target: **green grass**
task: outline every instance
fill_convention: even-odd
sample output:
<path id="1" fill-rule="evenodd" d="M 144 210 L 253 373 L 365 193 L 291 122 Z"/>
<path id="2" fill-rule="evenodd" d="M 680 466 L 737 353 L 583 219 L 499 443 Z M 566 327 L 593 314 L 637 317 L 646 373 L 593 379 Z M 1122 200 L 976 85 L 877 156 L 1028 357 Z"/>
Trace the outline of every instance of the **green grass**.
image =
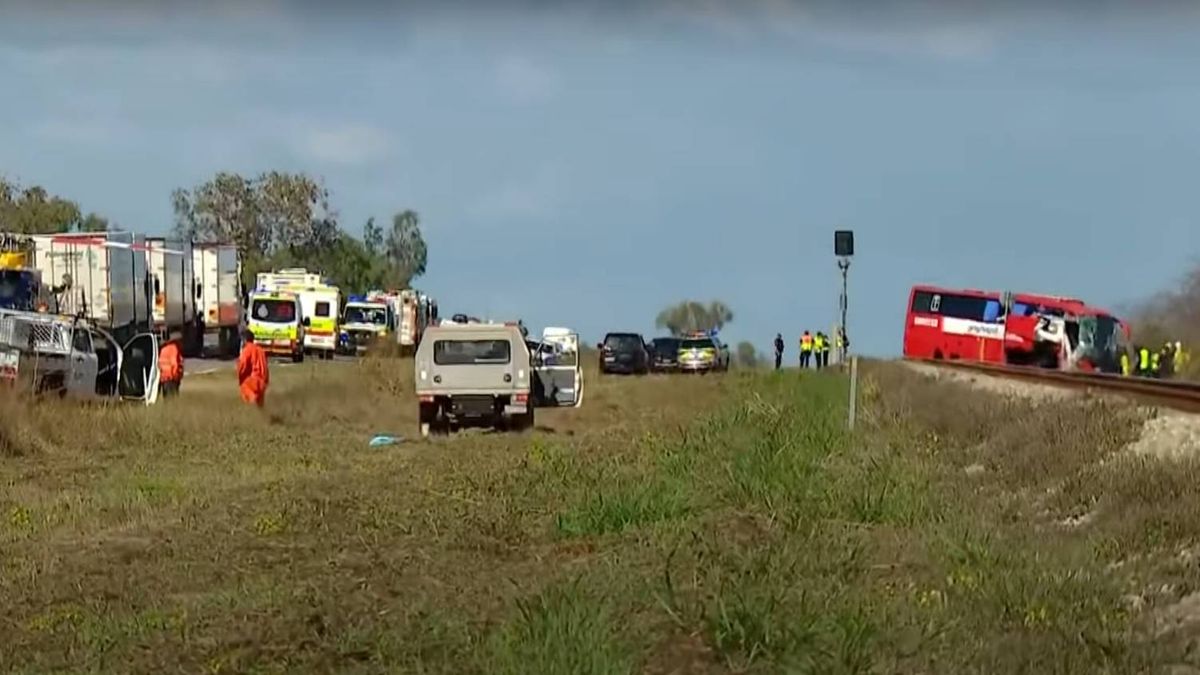
<path id="1" fill-rule="evenodd" d="M 264 415 L 239 404 L 229 378 L 189 379 L 174 406 L 84 410 L 1 401 L 0 470 L 0 671 L 552 673 L 1142 672 L 1191 660 L 1200 629 L 1176 603 L 1200 586 L 1200 569 L 1185 553 L 1200 544 L 1200 480 L 1196 465 L 1121 456 L 1143 419 L 1137 411 L 1098 403 L 1035 406 L 923 380 L 894 365 L 865 367 L 859 430 L 844 430 L 846 384 L 836 375 L 757 372 L 705 378 L 591 378 L 583 409 L 539 412 L 539 429 L 529 434 L 478 433 L 372 449 L 365 444 L 376 431 L 413 435 L 416 420 L 407 362 L 372 358 L 358 365 L 309 364 L 276 372 Z M 1063 518 L 1091 514 L 1083 525 L 1063 526 Z"/>

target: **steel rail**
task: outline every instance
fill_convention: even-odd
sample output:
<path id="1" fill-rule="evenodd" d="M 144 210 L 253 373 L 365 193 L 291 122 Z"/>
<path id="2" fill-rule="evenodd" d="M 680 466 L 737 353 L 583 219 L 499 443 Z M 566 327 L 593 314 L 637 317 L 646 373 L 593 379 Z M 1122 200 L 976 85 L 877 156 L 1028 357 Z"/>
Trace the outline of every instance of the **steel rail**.
<path id="1" fill-rule="evenodd" d="M 1029 381 L 1066 388 L 1120 394 L 1153 401 L 1158 405 L 1191 412 L 1200 412 L 1200 384 L 1196 383 L 1152 379 L 1096 373 L 1059 371 L 1027 366 L 1004 366 L 986 363 L 952 360 L 914 359 L 914 361 L 943 368 L 974 372 L 999 377 Z"/>

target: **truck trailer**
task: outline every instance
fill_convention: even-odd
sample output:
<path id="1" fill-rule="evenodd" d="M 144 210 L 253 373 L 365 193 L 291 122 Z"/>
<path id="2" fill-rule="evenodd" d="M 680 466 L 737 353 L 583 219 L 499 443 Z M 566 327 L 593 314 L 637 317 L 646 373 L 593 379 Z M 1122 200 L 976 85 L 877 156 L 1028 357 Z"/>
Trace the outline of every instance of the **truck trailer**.
<path id="1" fill-rule="evenodd" d="M 235 357 L 238 353 L 240 345 L 238 332 L 242 323 L 241 262 L 236 246 L 232 244 L 196 242 L 192 246 L 193 272 L 195 276 L 197 323 L 202 325 L 203 334 L 217 336 L 217 352 L 221 357 Z"/>
<path id="2" fill-rule="evenodd" d="M 109 332 L 122 344 L 139 334 L 150 332 L 152 327 L 151 302 L 151 283 L 147 265 L 146 244 L 142 235 L 119 231 L 96 233 L 70 233 L 47 235 L 30 235 L 33 252 L 33 267 L 40 271 L 43 284 L 50 288 L 54 313 L 85 318 L 94 325 Z"/>
<path id="3" fill-rule="evenodd" d="M 202 324 L 197 321 L 197 281 L 194 275 L 193 251 L 190 241 L 149 236 L 146 241 L 149 272 L 151 276 L 153 303 L 152 315 L 155 333 L 161 338 L 166 338 L 173 330 L 182 333 L 184 353 L 190 357 L 199 356 L 203 347 L 204 332 Z"/>

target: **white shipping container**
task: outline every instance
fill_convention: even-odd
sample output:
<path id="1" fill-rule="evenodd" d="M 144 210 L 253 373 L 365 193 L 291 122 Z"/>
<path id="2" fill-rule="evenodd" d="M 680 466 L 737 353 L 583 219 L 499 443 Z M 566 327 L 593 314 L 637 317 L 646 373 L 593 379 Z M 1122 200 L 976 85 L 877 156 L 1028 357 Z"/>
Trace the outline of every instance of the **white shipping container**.
<path id="1" fill-rule="evenodd" d="M 216 333 L 219 337 L 219 352 L 228 355 L 237 354 L 237 332 L 242 322 L 242 300 L 240 290 L 241 263 L 236 246 L 231 244 L 195 243 L 192 249 L 192 257 L 195 276 L 197 305 L 195 310 L 201 314 L 206 333 Z"/>
<path id="2" fill-rule="evenodd" d="M 182 329 L 190 325 L 192 314 L 186 310 L 194 305 L 194 283 L 190 277 L 191 261 L 190 242 L 155 237 L 146 239 L 147 253 L 152 286 L 153 307 L 152 312 L 155 330 L 161 333 Z"/>
<path id="3" fill-rule="evenodd" d="M 118 334 L 148 331 L 150 323 L 150 287 L 144 238 L 129 232 L 104 232 L 100 233 L 73 233 L 50 235 L 34 235 L 34 266 L 42 273 L 43 283 L 53 287 L 65 287 L 58 296 L 57 312 L 74 315 L 83 315 L 98 325 Z"/>

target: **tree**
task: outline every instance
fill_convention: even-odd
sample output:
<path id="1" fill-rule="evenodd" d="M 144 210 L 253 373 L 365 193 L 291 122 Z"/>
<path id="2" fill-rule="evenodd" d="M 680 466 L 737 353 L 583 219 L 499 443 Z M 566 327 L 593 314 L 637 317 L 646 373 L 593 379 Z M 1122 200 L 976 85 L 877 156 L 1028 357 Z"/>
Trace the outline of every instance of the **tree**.
<path id="1" fill-rule="evenodd" d="M 23 187 L 0 177 L 0 229 L 27 234 L 42 234 L 85 231 L 86 232 L 108 230 L 107 220 L 93 212 L 85 216 L 76 202 L 50 194 L 46 189 L 40 186 Z"/>
<path id="2" fill-rule="evenodd" d="M 734 317 L 732 310 L 721 301 L 712 301 L 706 304 L 696 301 L 688 300 L 666 308 L 659 313 L 656 319 L 656 327 L 668 329 L 673 336 L 680 336 L 693 331 L 707 331 L 715 329 L 719 330 L 732 321 Z"/>
<path id="3" fill-rule="evenodd" d="M 197 241 L 230 241 L 238 247 L 243 263 L 244 284 L 250 285 L 259 271 L 289 267 L 302 267 L 322 273 L 348 292 L 363 292 L 373 288 L 404 287 L 426 271 L 427 247 L 421 233 L 417 212 L 404 209 L 393 217 L 391 229 L 386 232 L 371 218 L 365 223 L 361 241 L 340 229 L 336 211 L 330 206 L 330 194 L 322 182 L 307 175 L 270 171 L 251 179 L 226 171 L 189 190 L 176 189 L 171 196 L 177 235 Z"/>
<path id="4" fill-rule="evenodd" d="M 383 250 L 384 238 L 382 230 L 375 222 L 375 218 L 370 216 L 364 226 L 363 241 L 367 252 L 373 256 L 382 254 Z"/>
<path id="5" fill-rule="evenodd" d="M 761 363 L 761 359 L 755 346 L 751 343 L 747 341 L 742 341 L 737 344 L 736 351 L 736 362 L 739 367 L 748 368 L 757 368 Z"/>
<path id="6" fill-rule="evenodd" d="M 221 241 L 235 243 L 243 260 L 244 282 L 250 282 L 259 271 L 285 261 L 291 264 L 314 264 L 337 244 L 341 235 L 334 212 L 329 205 L 329 192 L 320 181 L 301 173 L 293 174 L 271 171 L 250 179 L 231 172 L 222 172 L 190 190 L 176 189 L 171 197 L 176 219 L 175 234 L 197 241 Z"/>
<path id="7" fill-rule="evenodd" d="M 94 213 L 89 213 L 80 224 L 79 230 L 85 232 L 103 232 L 108 230 L 108 220 Z"/>
<path id="8" fill-rule="evenodd" d="M 391 265 L 394 276 L 392 280 L 400 287 L 407 287 L 413 279 L 425 274 L 427 258 L 427 247 L 420 230 L 418 214 L 411 210 L 405 210 L 394 215 L 391 230 L 387 236 L 385 245 L 387 257 Z"/>

